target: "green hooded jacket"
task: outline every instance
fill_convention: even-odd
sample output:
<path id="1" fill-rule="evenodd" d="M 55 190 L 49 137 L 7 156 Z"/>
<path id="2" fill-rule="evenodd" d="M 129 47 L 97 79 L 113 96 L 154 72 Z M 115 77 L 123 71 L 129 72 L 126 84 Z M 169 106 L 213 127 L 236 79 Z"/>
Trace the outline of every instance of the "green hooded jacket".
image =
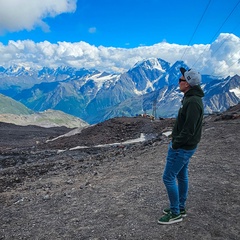
<path id="1" fill-rule="evenodd" d="M 203 107 L 202 98 L 204 95 L 203 91 L 199 85 L 193 87 L 185 93 L 183 98 L 181 107 L 180 107 L 172 133 L 172 148 L 175 149 L 182 148 L 187 150 L 191 150 L 196 148 L 198 143 L 200 142 L 202 130 L 202 125 L 204 109 Z"/>

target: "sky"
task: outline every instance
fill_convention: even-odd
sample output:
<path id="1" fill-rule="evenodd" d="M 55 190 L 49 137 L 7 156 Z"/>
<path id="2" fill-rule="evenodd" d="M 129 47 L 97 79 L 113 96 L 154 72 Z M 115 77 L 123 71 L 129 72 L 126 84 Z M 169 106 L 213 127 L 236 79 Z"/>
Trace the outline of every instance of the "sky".
<path id="1" fill-rule="evenodd" d="M 40 0 L 0 0 L 0 66 L 7 67 L 13 64 L 39 68 L 46 66 L 55 68 L 64 65 L 80 68 L 94 68 L 101 71 L 114 72 L 125 72 L 138 62 L 149 58 L 160 58 L 172 64 L 181 59 L 191 68 L 196 68 L 203 74 L 224 76 L 240 74 L 240 0 L 164 0 Z"/>

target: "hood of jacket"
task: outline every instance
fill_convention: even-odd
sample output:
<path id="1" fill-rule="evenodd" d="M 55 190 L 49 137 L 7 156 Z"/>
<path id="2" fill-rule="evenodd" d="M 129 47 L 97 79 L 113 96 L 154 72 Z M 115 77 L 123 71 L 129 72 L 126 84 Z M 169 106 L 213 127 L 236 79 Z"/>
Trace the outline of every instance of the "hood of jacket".
<path id="1" fill-rule="evenodd" d="M 204 93 L 200 86 L 201 85 L 197 85 L 192 87 L 184 94 L 184 97 L 194 96 L 203 97 L 204 95 Z"/>

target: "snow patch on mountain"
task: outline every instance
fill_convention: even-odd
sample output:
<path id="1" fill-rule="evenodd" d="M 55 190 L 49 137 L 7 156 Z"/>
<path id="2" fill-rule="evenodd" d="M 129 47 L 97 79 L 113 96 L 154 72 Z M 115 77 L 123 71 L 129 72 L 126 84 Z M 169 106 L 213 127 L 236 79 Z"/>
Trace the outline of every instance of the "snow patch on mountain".
<path id="1" fill-rule="evenodd" d="M 240 87 L 235 88 L 228 91 L 233 92 L 240 100 Z"/>
<path id="2" fill-rule="evenodd" d="M 139 66 L 143 65 L 146 69 L 151 70 L 156 69 L 162 72 L 166 72 L 165 71 L 162 67 L 162 66 L 157 58 L 150 58 L 148 59 L 147 59 L 140 61 L 135 64 L 133 68 L 139 67 Z"/>
<path id="3" fill-rule="evenodd" d="M 111 74 L 99 72 L 99 73 L 92 75 L 87 76 L 86 79 L 87 80 L 93 80 L 96 84 L 98 89 L 101 89 L 103 86 L 105 83 L 105 87 L 108 85 L 109 87 L 111 83 L 117 81 L 119 79 L 120 75 L 115 74 Z M 105 82 L 106 83 L 108 83 L 106 86 Z"/>

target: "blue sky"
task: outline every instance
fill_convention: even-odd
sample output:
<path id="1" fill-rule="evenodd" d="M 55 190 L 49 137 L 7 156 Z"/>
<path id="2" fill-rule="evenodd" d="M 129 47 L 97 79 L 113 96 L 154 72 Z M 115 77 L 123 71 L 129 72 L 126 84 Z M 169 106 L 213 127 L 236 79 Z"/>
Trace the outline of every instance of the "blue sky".
<path id="1" fill-rule="evenodd" d="M 184 0 L 180 1 L 175 0 L 79 0 L 9 0 L 0 2 L 0 52 L 4 52 L 6 56 L 16 50 L 15 55 L 22 57 L 22 62 L 26 61 L 22 51 L 23 47 L 26 54 L 41 54 L 34 59 L 46 56 L 53 57 L 53 53 L 64 52 L 64 56 L 70 56 L 77 59 L 60 62 L 59 55 L 54 55 L 59 63 L 77 66 L 76 61 L 90 56 L 100 62 L 105 58 L 114 53 L 119 60 L 114 62 L 111 69 L 110 63 L 106 61 L 106 69 L 122 71 L 133 65 L 134 61 L 138 61 L 144 58 L 139 52 L 154 47 L 152 51 L 145 54 L 146 57 L 158 57 L 152 53 L 156 50 L 156 44 L 159 53 L 167 48 L 172 55 L 176 44 L 176 58 L 170 58 L 167 54 L 158 56 L 172 63 L 185 55 L 184 51 L 188 50 L 186 55 L 206 53 L 204 49 L 222 49 L 224 44 L 230 41 L 232 46 L 225 46 L 225 51 L 218 54 L 218 61 L 226 61 L 221 55 L 239 51 L 238 47 L 240 34 L 240 0 Z M 237 70 L 239 55 L 234 55 L 233 62 L 225 63 L 224 68 L 234 65 Z M 129 64 L 124 66 L 119 63 L 135 53 L 135 57 Z M 6 57 L 0 63 L 5 66 L 9 65 L 12 58 Z M 186 62 L 192 65 L 195 59 L 186 56 Z M 208 72 L 207 68 L 201 59 L 201 68 Z M 95 58 L 96 51 L 100 51 L 99 59 Z M 94 67 L 94 63 L 90 63 L 86 67 Z M 53 50 L 47 52 L 46 45 Z M 36 49 L 29 46 L 36 43 Z M 237 44 L 237 48 L 232 49 L 233 44 Z M 52 67 L 58 65 L 55 60 L 55 64 L 51 63 Z M 231 48 L 231 52 L 226 51 L 226 48 Z M 126 51 L 125 58 L 121 57 Z M 190 49 L 185 47 L 194 46 Z M 42 52 L 36 53 L 37 49 Z M 213 67 L 220 68 L 217 65 Z M 194 52 L 197 47 L 198 51 Z M 69 44 L 62 44 L 64 42 Z"/>
<path id="2" fill-rule="evenodd" d="M 147 46 L 164 41 L 169 43 L 188 44 L 192 37 L 191 45 L 195 43 L 200 44 L 210 43 L 213 38 L 219 35 L 218 29 L 221 27 L 221 32 L 233 33 L 240 37 L 240 4 L 233 10 L 240 0 L 200 0 L 196 1 L 188 0 L 170 0 L 166 1 L 158 0 L 78 0 L 75 12 L 60 14 L 54 17 L 42 18 L 49 26 L 49 31 L 45 32 L 38 26 L 30 31 L 26 30 L 11 32 L 6 32 L 1 37 L 1 42 L 7 44 L 9 40 L 21 40 L 30 39 L 37 43 L 46 40 L 52 43 L 60 41 L 75 42 L 84 41 L 96 46 L 102 45 L 108 47 L 135 47 L 143 45 Z M 226 19 L 232 11 L 233 12 L 223 26 L 222 25 Z M 192 35 L 196 29 L 195 36 Z"/>

